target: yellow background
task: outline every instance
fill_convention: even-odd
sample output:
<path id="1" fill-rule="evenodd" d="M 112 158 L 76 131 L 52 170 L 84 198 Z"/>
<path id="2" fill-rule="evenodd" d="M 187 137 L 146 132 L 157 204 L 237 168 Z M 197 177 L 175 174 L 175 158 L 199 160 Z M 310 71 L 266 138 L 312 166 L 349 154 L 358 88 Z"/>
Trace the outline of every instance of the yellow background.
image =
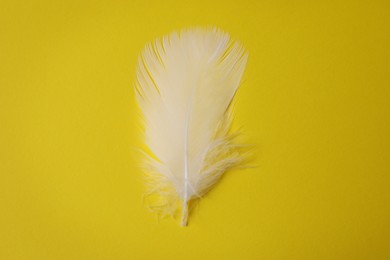
<path id="1" fill-rule="evenodd" d="M 390 103 L 390 5 L 388 1 L 166 1 L 27 1 L 1 0 L 0 9 L 0 259 L 390 259 L 390 177 Z M 238 96 L 235 127 L 243 127 L 245 141 L 256 145 L 255 168 L 230 172 L 214 190 L 201 201 L 191 216 L 189 228 L 180 228 L 178 220 L 167 219 L 159 221 L 142 204 L 143 185 L 141 175 L 136 166 L 140 159 L 134 147 L 142 147 L 139 125 L 132 86 L 138 55 L 146 43 L 171 31 L 192 26 L 216 25 L 228 32 L 246 46 L 250 55 L 243 86 Z"/>

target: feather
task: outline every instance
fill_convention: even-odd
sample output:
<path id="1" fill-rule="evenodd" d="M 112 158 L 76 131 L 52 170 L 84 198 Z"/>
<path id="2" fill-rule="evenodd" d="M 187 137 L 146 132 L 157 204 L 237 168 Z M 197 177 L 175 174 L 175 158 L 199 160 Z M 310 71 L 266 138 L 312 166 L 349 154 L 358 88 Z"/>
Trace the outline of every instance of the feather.
<path id="1" fill-rule="evenodd" d="M 215 183 L 220 179 L 224 172 L 240 164 L 243 158 L 238 145 L 234 142 L 235 133 L 231 133 L 230 129 L 232 118 L 231 104 L 240 83 L 246 64 L 248 55 L 240 44 L 231 40 L 229 35 L 217 29 L 203 29 L 197 28 L 174 33 L 147 45 L 139 59 L 137 70 L 136 91 L 137 100 L 143 115 L 144 123 L 146 144 L 150 150 L 147 160 L 147 181 L 149 189 L 149 195 L 153 197 L 152 209 L 164 215 L 169 214 L 174 215 L 182 207 L 182 225 L 186 227 L 189 210 L 189 202 L 206 194 Z"/>

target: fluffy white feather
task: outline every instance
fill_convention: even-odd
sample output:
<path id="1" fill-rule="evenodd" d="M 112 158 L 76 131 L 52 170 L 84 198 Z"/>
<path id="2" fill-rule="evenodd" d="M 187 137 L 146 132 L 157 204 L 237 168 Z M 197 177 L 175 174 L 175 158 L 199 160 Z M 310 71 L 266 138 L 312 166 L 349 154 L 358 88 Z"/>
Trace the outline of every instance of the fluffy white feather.
<path id="1" fill-rule="evenodd" d="M 247 54 L 239 43 L 231 41 L 229 35 L 217 29 L 193 29 L 171 34 L 146 46 L 139 60 L 137 71 L 136 93 L 138 102 L 144 117 L 144 122 L 146 143 L 151 152 L 148 158 L 147 170 L 149 193 L 154 195 L 153 209 L 163 214 L 174 214 L 182 207 L 182 225 L 187 225 L 188 209 L 189 202 L 204 195 L 220 178 L 225 171 L 241 163 L 242 158 L 237 145 L 233 142 L 234 134 L 230 133 L 231 117 L 230 105 L 240 84 L 247 60 Z"/>

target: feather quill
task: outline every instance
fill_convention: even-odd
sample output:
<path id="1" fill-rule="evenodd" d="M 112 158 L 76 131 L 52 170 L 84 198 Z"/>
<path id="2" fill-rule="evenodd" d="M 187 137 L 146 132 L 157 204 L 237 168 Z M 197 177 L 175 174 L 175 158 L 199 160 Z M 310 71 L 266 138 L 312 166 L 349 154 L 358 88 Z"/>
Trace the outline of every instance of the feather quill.
<path id="1" fill-rule="evenodd" d="M 169 214 L 173 215 L 182 207 L 182 225 L 187 226 L 190 201 L 202 197 L 220 178 L 226 171 L 240 164 L 243 160 L 238 144 L 233 140 L 236 135 L 230 131 L 232 117 L 231 112 L 231 103 L 240 84 L 248 56 L 241 44 L 231 40 L 229 35 L 217 29 L 202 29 L 198 28 L 174 33 L 147 45 L 139 59 L 137 70 L 136 89 L 136 98 L 143 114 L 146 144 L 150 150 L 147 160 L 146 169 L 149 194 L 155 198 L 152 209 L 164 215 Z"/>

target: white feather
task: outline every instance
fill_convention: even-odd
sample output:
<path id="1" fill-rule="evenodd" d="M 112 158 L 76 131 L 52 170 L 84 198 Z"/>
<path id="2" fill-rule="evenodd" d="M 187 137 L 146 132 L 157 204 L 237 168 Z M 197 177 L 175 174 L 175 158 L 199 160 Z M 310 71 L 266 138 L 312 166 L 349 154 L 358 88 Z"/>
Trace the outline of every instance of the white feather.
<path id="1" fill-rule="evenodd" d="M 239 164 L 243 160 L 236 145 L 232 140 L 234 135 L 229 132 L 231 121 L 230 105 L 240 83 L 246 65 L 247 55 L 239 43 L 231 41 L 229 35 L 217 29 L 195 29 L 173 34 L 146 46 L 139 60 L 136 85 L 137 99 L 145 120 L 145 133 L 146 143 L 152 154 L 148 159 L 148 182 L 151 194 L 157 195 L 158 199 L 153 208 L 163 214 L 174 214 L 182 206 L 182 224 L 187 225 L 188 209 L 188 204 L 192 199 L 199 198 L 207 192 L 219 179 L 225 171 Z"/>

